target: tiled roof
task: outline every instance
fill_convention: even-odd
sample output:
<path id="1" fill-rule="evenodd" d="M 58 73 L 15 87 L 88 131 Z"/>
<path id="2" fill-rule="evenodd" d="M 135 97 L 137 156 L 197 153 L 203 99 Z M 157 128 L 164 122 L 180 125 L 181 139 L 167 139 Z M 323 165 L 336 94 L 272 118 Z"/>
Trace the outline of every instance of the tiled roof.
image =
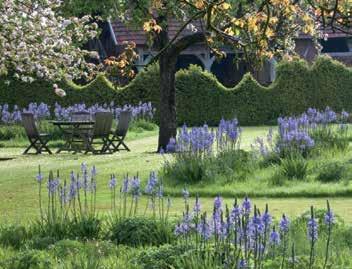
<path id="1" fill-rule="evenodd" d="M 135 29 L 131 27 L 127 27 L 125 24 L 120 21 L 114 21 L 116 22 L 112 22 L 112 25 L 118 44 L 120 44 L 125 41 L 131 41 L 135 42 L 138 46 L 145 45 L 147 42 L 146 35 L 144 31 L 141 29 Z M 174 19 L 170 19 L 168 24 L 169 30 L 169 35 L 170 39 L 174 37 L 181 26 L 181 23 L 178 22 Z M 193 33 L 189 26 L 188 28 L 184 29 L 180 35 L 179 34 L 179 38 Z M 197 22 L 193 24 L 195 28 L 197 31 L 201 31 L 202 27 L 200 22 Z"/>
<path id="2" fill-rule="evenodd" d="M 135 42 L 137 46 L 142 46 L 146 45 L 147 41 L 145 32 L 141 29 L 137 29 L 128 27 L 120 21 L 114 21 L 112 25 L 118 44 L 120 44 L 125 41 L 131 41 Z M 180 22 L 176 21 L 176 19 L 170 19 L 168 24 L 169 28 L 169 38 L 173 38 L 181 26 Z M 346 37 L 347 35 L 341 32 L 335 32 L 330 29 L 324 32 L 328 34 L 328 38 Z M 191 29 L 187 28 L 182 31 L 179 37 L 183 37 L 192 33 Z M 195 23 L 194 22 L 194 26 L 197 31 L 201 31 L 202 27 L 200 21 L 199 21 Z M 299 35 L 298 39 L 311 39 L 311 36 L 303 33 Z"/>

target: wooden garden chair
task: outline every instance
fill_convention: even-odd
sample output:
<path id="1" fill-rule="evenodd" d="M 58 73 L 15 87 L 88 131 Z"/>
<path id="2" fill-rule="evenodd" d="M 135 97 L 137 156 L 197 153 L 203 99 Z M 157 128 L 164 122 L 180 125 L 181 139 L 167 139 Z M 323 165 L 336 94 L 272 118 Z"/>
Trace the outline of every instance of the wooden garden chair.
<path id="1" fill-rule="evenodd" d="M 48 152 L 49 154 L 53 154 L 52 153 L 48 147 L 47 144 L 49 142 L 50 136 L 49 134 L 39 133 L 34 117 L 35 116 L 31 113 L 23 113 L 21 114 L 22 118 L 22 123 L 25 129 L 27 136 L 29 140 L 30 144 L 23 153 L 23 154 L 27 154 L 32 148 L 36 151 L 35 154 L 40 154 L 43 152 Z"/>
<path id="2" fill-rule="evenodd" d="M 117 125 L 116 130 L 111 132 L 112 137 L 110 138 L 109 139 L 109 150 L 111 150 L 114 152 L 121 150 L 120 147 L 122 146 L 124 150 L 131 151 L 125 143 L 124 140 L 127 134 L 130 122 L 131 122 L 132 116 L 132 112 L 130 111 L 122 111 Z"/>
<path id="3" fill-rule="evenodd" d="M 86 140 L 85 142 L 86 146 L 86 150 L 85 154 L 89 153 L 87 152 L 92 152 L 93 154 L 100 153 L 100 154 L 105 153 L 108 151 L 109 139 L 109 137 L 112 125 L 113 118 L 113 114 L 110 112 L 97 112 L 95 115 L 95 122 L 92 131 L 86 135 Z M 101 150 L 96 150 L 93 146 L 97 144 L 98 144 L 102 145 L 100 149 Z"/>

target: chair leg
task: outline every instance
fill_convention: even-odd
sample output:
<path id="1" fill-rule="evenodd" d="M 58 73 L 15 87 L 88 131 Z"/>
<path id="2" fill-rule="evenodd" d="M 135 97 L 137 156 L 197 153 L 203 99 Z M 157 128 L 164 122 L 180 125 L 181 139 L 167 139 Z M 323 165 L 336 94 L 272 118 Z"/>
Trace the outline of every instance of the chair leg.
<path id="1" fill-rule="evenodd" d="M 35 148 L 37 154 L 38 151 L 38 148 L 36 146 L 36 141 L 37 143 L 38 139 L 33 139 L 35 140 L 29 139 L 30 144 L 25 150 L 23 153 L 23 155 L 27 154 L 31 148 Z"/>
<path id="2" fill-rule="evenodd" d="M 43 149 L 51 155 L 52 153 L 50 149 L 48 148 L 47 144 L 49 141 L 50 140 L 45 140 L 39 139 L 39 140 L 41 144 L 40 148 L 39 149 L 40 154 L 42 152 L 42 148 Z"/>
<path id="3" fill-rule="evenodd" d="M 122 141 L 121 140 L 121 144 L 125 149 L 126 151 L 130 151 L 130 150 L 126 144 Z"/>
<path id="4" fill-rule="evenodd" d="M 110 142 L 109 138 L 103 138 L 103 142 L 102 153 L 103 153 L 109 152 L 111 155 L 112 151 L 110 148 L 110 146 L 111 140 Z"/>

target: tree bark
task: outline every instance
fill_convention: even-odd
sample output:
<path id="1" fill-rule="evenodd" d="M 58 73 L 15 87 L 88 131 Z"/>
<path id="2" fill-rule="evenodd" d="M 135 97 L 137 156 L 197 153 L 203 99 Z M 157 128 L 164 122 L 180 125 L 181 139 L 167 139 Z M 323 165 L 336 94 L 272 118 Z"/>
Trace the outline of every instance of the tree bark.
<path id="1" fill-rule="evenodd" d="M 159 57 L 160 79 L 160 103 L 159 107 L 160 119 L 159 138 L 158 147 L 158 152 L 162 149 L 166 150 L 166 147 L 171 137 L 176 137 L 177 124 L 176 113 L 176 101 L 175 78 L 176 68 L 177 54 L 164 53 Z"/>
<path id="2" fill-rule="evenodd" d="M 176 106 L 176 91 L 175 86 L 176 64 L 178 55 L 189 46 L 198 42 L 204 41 L 204 33 L 197 33 L 195 34 L 186 36 L 181 38 L 171 45 L 158 57 L 160 72 L 160 100 L 159 111 L 160 115 L 159 138 L 157 151 L 159 152 L 161 149 L 166 150 L 166 147 L 171 137 L 176 137 L 177 129 Z M 164 33 L 161 33 L 159 41 L 159 47 L 162 48 L 167 44 L 168 40 Z"/>

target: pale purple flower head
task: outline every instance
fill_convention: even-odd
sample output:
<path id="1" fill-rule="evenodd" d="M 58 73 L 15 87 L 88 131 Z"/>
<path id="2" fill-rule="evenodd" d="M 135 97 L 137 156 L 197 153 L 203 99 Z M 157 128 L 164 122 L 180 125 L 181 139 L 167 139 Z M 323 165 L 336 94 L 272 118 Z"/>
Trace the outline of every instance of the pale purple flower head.
<path id="1" fill-rule="evenodd" d="M 201 211 L 201 206 L 199 198 L 199 197 L 197 194 L 195 203 L 193 209 L 193 210 L 195 214 L 199 214 Z"/>
<path id="2" fill-rule="evenodd" d="M 129 189 L 129 179 L 127 175 L 123 180 L 123 182 L 121 190 L 122 193 L 127 193 Z"/>
<path id="3" fill-rule="evenodd" d="M 111 175 L 111 178 L 109 182 L 109 188 L 111 189 L 115 189 L 117 184 L 117 181 L 115 175 Z"/>
<path id="4" fill-rule="evenodd" d="M 333 225 L 335 221 L 335 217 L 333 212 L 330 207 L 329 201 L 327 201 L 327 211 L 324 217 L 324 221 L 327 226 L 329 226 Z"/>
<path id="5" fill-rule="evenodd" d="M 318 239 L 318 224 L 315 218 L 314 219 L 314 214 L 313 207 L 311 207 L 311 216 L 308 220 L 307 227 L 307 235 L 309 240 L 312 241 L 317 241 Z"/>
<path id="6" fill-rule="evenodd" d="M 214 209 L 217 211 L 221 210 L 222 206 L 222 199 L 218 194 L 217 196 L 214 200 Z"/>
<path id="7" fill-rule="evenodd" d="M 248 215 L 249 215 L 251 211 L 251 207 L 252 207 L 250 199 L 247 197 L 246 196 L 242 204 L 242 208 L 243 214 Z"/>
<path id="8" fill-rule="evenodd" d="M 273 229 L 270 235 L 269 242 L 273 245 L 279 245 L 280 243 L 280 235 L 275 229 L 275 227 L 273 227 Z"/>
<path id="9" fill-rule="evenodd" d="M 285 215 L 284 213 L 280 221 L 279 227 L 281 232 L 283 233 L 287 233 L 289 230 L 290 221 L 289 220 Z"/>

